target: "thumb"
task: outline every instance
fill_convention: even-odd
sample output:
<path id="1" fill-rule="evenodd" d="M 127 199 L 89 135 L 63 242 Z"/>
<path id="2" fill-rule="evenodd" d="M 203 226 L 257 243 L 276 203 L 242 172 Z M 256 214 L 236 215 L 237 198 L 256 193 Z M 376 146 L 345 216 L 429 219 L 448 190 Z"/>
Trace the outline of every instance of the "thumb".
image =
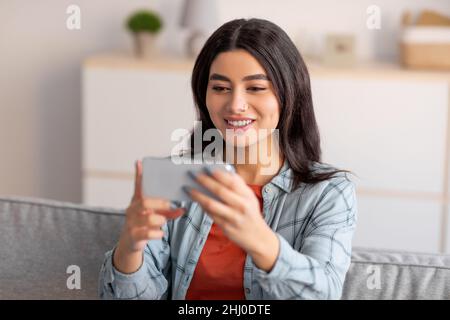
<path id="1" fill-rule="evenodd" d="M 141 160 L 136 160 L 135 165 L 135 182 L 134 191 L 133 200 L 136 200 L 142 198 L 142 164 Z"/>

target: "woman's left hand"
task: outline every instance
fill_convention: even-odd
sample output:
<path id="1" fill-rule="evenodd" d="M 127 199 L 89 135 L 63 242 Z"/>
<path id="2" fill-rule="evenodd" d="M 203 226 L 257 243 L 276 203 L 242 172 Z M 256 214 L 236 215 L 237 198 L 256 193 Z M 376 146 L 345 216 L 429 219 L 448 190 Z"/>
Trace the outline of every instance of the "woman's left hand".
<path id="1" fill-rule="evenodd" d="M 202 173 L 197 174 L 196 181 L 217 196 L 221 201 L 216 200 L 193 188 L 187 191 L 193 200 L 199 203 L 204 210 L 210 215 L 213 220 L 223 231 L 226 236 L 251 255 L 256 265 L 261 268 L 270 270 L 278 255 L 278 239 L 276 235 L 270 228 L 265 221 L 261 212 L 259 201 L 252 190 L 238 174 L 225 172 L 220 170 L 215 170 L 209 175 Z"/>

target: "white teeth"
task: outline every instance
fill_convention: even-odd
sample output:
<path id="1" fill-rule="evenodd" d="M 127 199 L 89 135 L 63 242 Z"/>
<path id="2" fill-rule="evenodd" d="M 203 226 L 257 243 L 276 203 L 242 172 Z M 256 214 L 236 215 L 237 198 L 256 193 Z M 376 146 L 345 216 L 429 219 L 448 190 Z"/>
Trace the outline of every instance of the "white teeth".
<path id="1" fill-rule="evenodd" d="M 252 120 L 247 120 L 233 121 L 227 120 L 228 124 L 233 125 L 231 126 L 238 127 L 245 126 L 252 122 Z"/>

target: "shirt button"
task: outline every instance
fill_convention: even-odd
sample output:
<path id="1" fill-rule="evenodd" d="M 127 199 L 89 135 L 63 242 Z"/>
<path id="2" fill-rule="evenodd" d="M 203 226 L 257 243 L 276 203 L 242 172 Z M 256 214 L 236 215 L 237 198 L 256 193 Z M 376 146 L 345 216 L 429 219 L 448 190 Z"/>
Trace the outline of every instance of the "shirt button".
<path id="1" fill-rule="evenodd" d="M 249 288 L 245 288 L 245 292 L 248 294 L 250 294 L 251 290 Z"/>

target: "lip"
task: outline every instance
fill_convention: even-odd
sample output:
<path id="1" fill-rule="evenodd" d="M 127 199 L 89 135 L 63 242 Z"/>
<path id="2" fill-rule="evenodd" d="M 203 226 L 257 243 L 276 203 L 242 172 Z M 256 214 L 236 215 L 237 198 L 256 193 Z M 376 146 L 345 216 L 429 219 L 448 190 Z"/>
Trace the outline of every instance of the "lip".
<path id="1" fill-rule="evenodd" d="M 239 118 L 235 120 L 236 119 L 227 118 L 229 119 L 224 119 L 224 121 L 226 125 L 226 129 L 231 129 L 235 131 L 245 131 L 247 130 L 252 126 L 255 121 L 254 119 L 248 118 Z M 245 126 L 237 127 L 230 125 L 227 120 L 239 121 L 240 120 L 252 120 L 250 123 Z"/>
<path id="2" fill-rule="evenodd" d="M 225 117 L 225 120 L 235 121 L 246 120 L 250 120 L 254 121 L 255 120 L 254 118 L 238 116 L 228 116 L 230 117 Z"/>

